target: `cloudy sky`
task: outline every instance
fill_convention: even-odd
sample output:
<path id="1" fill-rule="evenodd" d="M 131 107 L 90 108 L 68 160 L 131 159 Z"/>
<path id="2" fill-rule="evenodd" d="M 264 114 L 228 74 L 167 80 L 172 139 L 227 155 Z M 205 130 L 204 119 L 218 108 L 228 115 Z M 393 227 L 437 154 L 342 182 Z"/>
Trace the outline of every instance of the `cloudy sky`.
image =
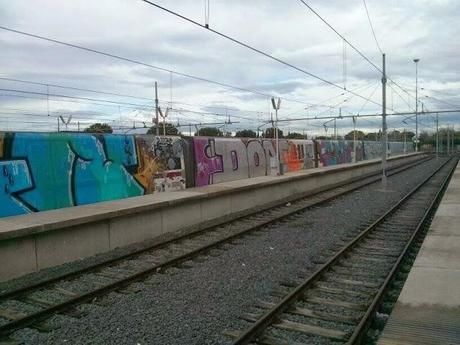
<path id="1" fill-rule="evenodd" d="M 138 0 L 63 1 L 51 0 L 0 0 L 0 106 L 0 130 L 56 130 L 59 115 L 65 120 L 72 116 L 67 129 L 76 130 L 79 122 L 81 128 L 96 122 L 106 122 L 123 132 L 132 131 L 133 123 L 137 128 L 151 125 L 153 113 L 154 81 L 158 81 L 160 103 L 163 109 L 171 107 L 168 118 L 186 132 L 201 123 L 221 123 L 224 130 L 233 131 L 243 128 L 260 129 L 271 118 L 269 96 L 282 97 L 279 119 L 285 119 L 341 115 L 372 114 L 381 112 L 381 73 L 348 46 L 344 50 L 343 41 L 298 0 L 246 1 L 210 0 L 210 27 L 353 92 L 344 91 L 247 49 Z M 419 94 L 424 108 L 431 110 L 460 109 L 460 2 L 456 0 L 379 1 L 366 0 L 379 44 L 387 56 L 387 72 L 391 79 L 387 91 L 388 113 L 413 111 L 415 107 L 415 58 L 419 58 Z M 377 66 L 381 66 L 381 55 L 373 38 L 362 0 L 341 1 L 306 0 L 309 4 Z M 205 0 L 159 0 L 154 2 L 203 24 L 205 20 Z M 155 68 L 57 44 L 8 31 L 4 27 L 58 40 L 126 58 L 179 73 L 166 72 Z M 323 120 L 309 121 L 296 120 L 279 123 L 282 130 L 305 132 L 309 134 L 324 134 Z M 403 123 L 403 116 L 389 117 L 389 128 L 412 130 L 415 126 L 412 118 Z M 358 119 L 357 128 L 376 131 L 381 119 L 376 117 Z M 420 118 L 420 130 L 433 130 L 435 116 L 425 115 Z M 460 126 L 460 114 L 440 115 L 441 126 L 448 123 Z M 339 133 L 344 134 L 353 127 L 351 117 L 337 121 Z M 232 88 L 182 76 L 189 75 L 237 87 Z M 230 119 L 233 124 L 223 124 Z"/>

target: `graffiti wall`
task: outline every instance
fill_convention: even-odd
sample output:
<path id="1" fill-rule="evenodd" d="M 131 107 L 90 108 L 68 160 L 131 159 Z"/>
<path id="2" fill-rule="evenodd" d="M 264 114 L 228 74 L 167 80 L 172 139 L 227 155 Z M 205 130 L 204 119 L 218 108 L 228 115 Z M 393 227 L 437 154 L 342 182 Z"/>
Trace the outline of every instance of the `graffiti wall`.
<path id="1" fill-rule="evenodd" d="M 365 160 L 376 159 L 380 159 L 382 155 L 381 142 L 379 141 L 363 141 Z M 414 148 L 412 143 L 406 142 L 407 143 L 401 142 L 388 142 L 388 155 L 391 156 L 401 155 L 406 153 L 410 153 L 414 152 Z"/>
<path id="2" fill-rule="evenodd" d="M 174 137 L 159 137 L 147 135 L 127 135 L 68 133 L 0 133 L 0 217 L 9 216 L 137 196 L 154 193 L 174 191 L 196 186 L 202 186 L 252 177 L 270 175 L 270 159 L 276 156 L 276 141 L 269 139 L 250 138 Z M 352 162 L 354 145 L 356 149 L 356 160 L 380 158 L 381 154 L 380 142 L 343 141 L 313 140 L 294 140 L 280 139 L 279 144 L 281 161 L 286 172 Z M 404 143 L 389 142 L 390 155 L 403 154 Z M 407 145 L 406 152 L 413 152 L 413 145 Z"/>
<path id="3" fill-rule="evenodd" d="M 184 141 L 177 137 L 160 137 L 144 135 L 135 137 L 139 162 L 136 172 L 135 177 L 143 187 L 146 194 L 185 189 L 186 185 L 184 154 Z"/>
<path id="4" fill-rule="evenodd" d="M 363 141 L 364 151 L 364 156 L 366 160 L 377 159 L 382 157 L 382 151 L 381 142 L 377 141 Z"/>
<path id="5" fill-rule="evenodd" d="M 401 142 L 389 142 L 388 145 L 388 152 L 390 156 L 401 155 L 406 153 L 410 153 L 414 152 L 414 147 L 412 143 L 413 142 L 405 142 L 407 143 Z"/>
<path id="6" fill-rule="evenodd" d="M 341 140 L 318 140 L 316 141 L 318 153 L 319 166 L 327 166 L 346 163 L 349 163 L 353 161 L 353 155 L 352 155 L 354 148 L 356 151 L 356 161 L 364 160 L 364 155 L 363 146 L 361 141 L 356 141 L 354 144 L 353 141 Z"/>
<path id="7" fill-rule="evenodd" d="M 259 176 L 269 175 L 270 158 L 276 156 L 276 144 L 274 140 L 266 139 L 194 137 L 193 139 L 195 156 L 196 172 L 195 180 L 196 186 L 201 186 L 223 182 Z M 280 158 L 285 167 L 286 171 L 295 171 L 314 167 L 315 165 L 313 140 L 287 140 L 283 139 L 279 141 L 280 151 Z"/>
<path id="8" fill-rule="evenodd" d="M 137 196 L 158 191 L 165 191 L 185 188 L 184 164 L 181 146 L 177 144 L 178 138 L 135 137 L 131 135 L 97 135 L 73 133 L 2 133 L 0 139 L 0 216 L 8 216 L 73 206 Z"/>

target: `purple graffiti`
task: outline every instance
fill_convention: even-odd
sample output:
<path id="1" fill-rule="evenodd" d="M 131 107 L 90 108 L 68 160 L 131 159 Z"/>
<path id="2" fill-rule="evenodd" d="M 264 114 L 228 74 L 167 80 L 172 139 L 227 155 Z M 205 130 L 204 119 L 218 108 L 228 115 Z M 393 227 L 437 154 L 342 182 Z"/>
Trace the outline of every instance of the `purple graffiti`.
<path id="1" fill-rule="evenodd" d="M 203 186 L 213 184 L 213 174 L 223 172 L 223 160 L 222 155 L 216 154 L 215 146 L 215 142 L 214 138 L 194 138 L 194 145 L 196 160 L 196 186 Z"/>

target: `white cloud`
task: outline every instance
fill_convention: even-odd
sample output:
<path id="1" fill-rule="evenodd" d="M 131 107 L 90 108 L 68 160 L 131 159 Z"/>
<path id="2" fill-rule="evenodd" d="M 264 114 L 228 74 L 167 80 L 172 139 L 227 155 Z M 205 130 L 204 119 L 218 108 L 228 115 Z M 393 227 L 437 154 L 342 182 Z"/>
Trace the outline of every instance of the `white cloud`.
<path id="1" fill-rule="evenodd" d="M 0 0 L 0 21 L 1 25 L 85 46 L 186 73 L 307 102 L 315 103 L 342 94 L 341 90 L 329 86 L 174 17 L 140 1 L 128 0 L 79 1 L 73 2 L 52 0 L 18 1 Z M 429 91 L 420 92 L 460 106 L 458 57 L 460 52 L 459 25 L 460 4 L 454 0 L 422 1 L 412 2 L 367 0 L 378 39 L 387 56 L 387 71 L 396 82 L 414 90 L 414 57 L 420 57 L 420 86 L 431 89 L 451 92 L 455 97 Z M 343 82 L 342 41 L 298 1 L 236 1 L 211 0 L 211 27 L 338 84 Z M 158 80 L 160 87 L 160 97 L 167 102 L 170 97 L 170 75 L 156 70 L 6 32 L 0 30 L 0 75 L 16 78 L 153 98 L 153 81 Z M 263 121 L 269 119 L 267 98 L 173 75 L 173 100 L 197 105 L 179 105 L 198 112 L 216 104 L 239 109 L 238 111 L 219 110 L 221 114 L 253 118 L 254 121 L 241 120 L 238 126 L 255 128 Z M 308 2 L 334 26 L 379 66 L 382 60 L 373 39 L 361 1 L 315 1 Z M 75 113 L 75 118 L 86 112 L 90 118 L 150 119 L 149 109 L 133 114 L 133 110 L 115 106 L 56 101 L 50 101 L 51 112 Z M 347 51 L 348 88 L 363 86 L 362 96 L 369 96 L 380 79 L 379 73 L 348 46 Z M 30 109 L 35 107 L 37 112 L 47 111 L 47 99 L 36 100 L 7 96 L 12 93 L 0 92 L 0 113 L 5 108 Z M 204 10 L 202 4 L 191 0 L 178 1 L 160 0 L 159 4 L 204 23 Z M 217 116 L 192 113 L 174 113 L 171 119 L 186 122 L 216 121 Z M 70 95 L 114 100 L 126 102 L 133 99 L 51 88 L 51 92 Z M 399 90 L 404 100 L 389 90 L 392 106 L 397 110 L 406 111 L 412 99 Z M 306 116 L 303 104 L 283 101 L 280 117 L 293 113 Z M 46 87 L 0 81 L 0 88 L 8 88 L 46 92 Z M 356 96 L 341 105 L 344 112 L 358 112 L 366 102 Z M 433 108 L 448 105 L 425 98 L 426 106 Z M 304 123 L 290 123 L 286 130 L 303 130 Z M 363 112 L 379 112 L 379 106 L 367 104 Z M 345 94 L 327 103 L 332 106 L 346 99 Z M 380 103 L 380 91 L 374 93 L 373 100 Z M 394 126 L 403 127 L 396 120 Z M 20 122 L 13 129 L 22 128 Z M 454 116 L 449 121 L 458 121 Z"/>

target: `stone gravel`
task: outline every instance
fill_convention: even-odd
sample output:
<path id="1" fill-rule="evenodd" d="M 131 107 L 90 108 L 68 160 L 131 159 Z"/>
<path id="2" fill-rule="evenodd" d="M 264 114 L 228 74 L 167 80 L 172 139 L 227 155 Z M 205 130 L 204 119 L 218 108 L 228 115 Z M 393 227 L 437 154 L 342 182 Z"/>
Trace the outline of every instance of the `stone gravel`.
<path id="1" fill-rule="evenodd" d="M 100 300 L 98 304 L 84 305 L 78 308 L 85 312 L 87 316 L 77 319 L 57 315 L 47 323 L 58 328 L 46 334 L 30 329 L 17 331 L 13 337 L 27 344 L 143 344 L 176 345 L 230 344 L 232 340 L 222 333 L 226 330 L 236 330 L 247 327 L 248 323 L 238 318 L 245 312 L 251 311 L 252 306 L 261 300 L 270 301 L 270 292 L 279 290 L 280 283 L 292 281 L 312 273 L 317 257 L 326 258 L 343 243 L 342 239 L 363 229 L 380 215 L 401 196 L 406 193 L 439 164 L 432 160 L 388 179 L 389 192 L 382 192 L 380 184 L 374 184 L 304 212 L 278 224 L 269 226 L 257 233 L 213 251 L 203 259 L 188 262 L 185 268 L 175 268 L 154 276 L 145 282 L 135 284 L 142 290 L 137 293 L 112 293 Z M 56 274 L 60 269 L 69 270 L 72 265 L 41 274 Z M 40 280 L 40 274 L 32 276 Z M 17 284 L 25 284 L 19 279 Z"/>

